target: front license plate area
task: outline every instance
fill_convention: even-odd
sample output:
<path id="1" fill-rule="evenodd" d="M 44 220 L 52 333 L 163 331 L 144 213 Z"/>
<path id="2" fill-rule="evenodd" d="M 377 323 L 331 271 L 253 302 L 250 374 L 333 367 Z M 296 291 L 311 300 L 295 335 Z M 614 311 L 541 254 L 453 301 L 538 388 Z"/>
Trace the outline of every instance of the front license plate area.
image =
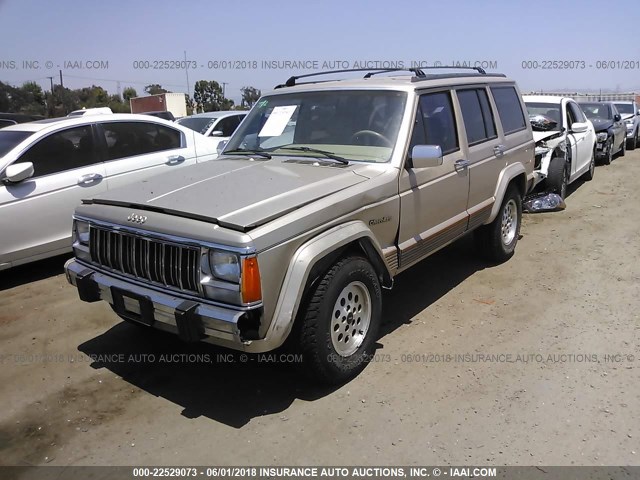
<path id="1" fill-rule="evenodd" d="M 152 302 L 148 297 L 120 289 L 112 286 L 111 291 L 114 309 L 118 314 L 148 326 L 152 326 L 154 319 L 154 310 Z"/>

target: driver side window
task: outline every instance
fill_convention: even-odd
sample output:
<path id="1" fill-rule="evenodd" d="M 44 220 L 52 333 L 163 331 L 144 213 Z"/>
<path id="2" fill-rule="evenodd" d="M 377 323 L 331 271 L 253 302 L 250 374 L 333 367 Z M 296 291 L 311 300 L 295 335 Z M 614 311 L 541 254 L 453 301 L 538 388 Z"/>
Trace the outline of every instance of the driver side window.
<path id="1" fill-rule="evenodd" d="M 84 167 L 99 162 L 94 146 L 92 129 L 90 125 L 87 125 L 56 132 L 42 139 L 28 149 L 15 163 L 32 162 L 34 167 L 34 177 L 40 177 L 68 170 Z"/>

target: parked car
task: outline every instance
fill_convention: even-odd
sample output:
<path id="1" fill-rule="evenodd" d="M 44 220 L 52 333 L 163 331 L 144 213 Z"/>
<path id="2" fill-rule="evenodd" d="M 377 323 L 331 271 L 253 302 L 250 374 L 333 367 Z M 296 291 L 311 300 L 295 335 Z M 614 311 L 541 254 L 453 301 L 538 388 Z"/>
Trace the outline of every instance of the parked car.
<path id="1" fill-rule="evenodd" d="M 266 352 L 280 347 L 287 338 L 302 354 L 304 364 L 320 381 L 343 382 L 360 372 L 374 353 L 382 310 L 381 288 L 392 288 L 394 276 L 473 230 L 479 251 L 491 261 L 502 262 L 513 256 L 520 232 L 522 198 L 533 183 L 534 143 L 524 104 L 515 82 L 499 74 L 428 74 L 413 68 L 413 75 L 376 76 L 370 71 L 365 78 L 296 84 L 297 76 L 258 101 L 229 142 L 222 158 L 98 196 L 76 208 L 74 228 L 75 258 L 66 263 L 66 275 L 85 302 L 108 301 L 119 316 L 131 322 L 173 332 L 189 342 L 202 340 L 248 352 Z"/>
<path id="2" fill-rule="evenodd" d="M 179 119 L 177 123 L 194 130 L 207 137 L 211 137 L 214 141 L 218 151 L 221 151 L 224 146 L 244 118 L 248 112 L 244 111 L 217 111 L 197 114 Z"/>
<path id="3" fill-rule="evenodd" d="M 12 113 L 0 113 L 0 129 L 6 126 L 15 125 L 19 123 L 31 122 L 32 121 L 44 119 L 46 117 L 39 115 L 24 114 Z"/>
<path id="4" fill-rule="evenodd" d="M 640 112 L 635 101 L 625 101 L 623 102 L 614 102 L 614 103 L 624 122 L 626 127 L 627 149 L 628 147 L 631 151 L 640 145 Z"/>
<path id="5" fill-rule="evenodd" d="M 90 115 L 113 114 L 113 111 L 108 107 L 96 107 L 92 108 L 85 108 L 73 111 L 68 114 L 67 117 L 74 117 Z"/>
<path id="6" fill-rule="evenodd" d="M 165 171 L 175 173 L 175 169 L 216 157 L 215 149 L 207 139 L 187 128 L 148 116 L 125 114 L 115 114 L 70 118 L 56 118 L 6 127 L 0 131 L 0 270 L 66 252 L 71 250 L 71 217 L 74 209 L 83 199 L 129 183 L 139 185 L 153 175 Z"/>
<path id="7" fill-rule="evenodd" d="M 142 114 L 147 115 L 155 116 L 155 117 L 170 121 L 175 121 L 175 118 L 172 112 L 168 111 L 151 111 L 149 112 L 141 112 Z"/>
<path id="8" fill-rule="evenodd" d="M 523 98 L 528 111 L 533 130 L 533 136 L 536 143 L 536 155 L 534 175 L 539 189 L 549 192 L 554 192 L 565 198 L 568 184 L 583 176 L 588 180 L 592 179 L 595 171 L 596 135 L 593 125 L 586 117 L 580 107 L 573 99 L 566 97 L 525 95 Z"/>
<path id="9" fill-rule="evenodd" d="M 624 156 L 626 152 L 626 128 L 621 116 L 613 102 L 580 102 L 581 107 L 586 116 L 592 123 L 596 131 L 597 144 L 596 151 L 596 158 L 602 160 L 605 165 L 610 164 L 615 154 L 619 152 L 620 156 Z"/>

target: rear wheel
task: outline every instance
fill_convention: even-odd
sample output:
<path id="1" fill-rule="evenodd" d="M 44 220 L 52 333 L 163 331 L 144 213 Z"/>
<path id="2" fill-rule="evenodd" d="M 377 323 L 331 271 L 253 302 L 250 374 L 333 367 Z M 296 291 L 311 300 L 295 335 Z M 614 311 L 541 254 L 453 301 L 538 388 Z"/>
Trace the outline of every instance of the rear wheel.
<path id="1" fill-rule="evenodd" d="M 375 271 L 368 261 L 362 257 L 351 256 L 338 261 L 321 279 L 317 285 L 301 318 L 299 344 L 308 372 L 323 383 L 334 384 L 342 383 L 354 377 L 364 368 L 375 349 L 375 343 L 380 322 L 382 301 L 380 284 Z"/>
<path id="2" fill-rule="evenodd" d="M 566 196 L 568 181 L 568 171 L 566 159 L 559 157 L 555 157 L 551 159 L 548 170 L 548 175 L 546 181 L 547 191 L 549 192 L 556 193 L 564 199 Z"/>
<path id="3" fill-rule="evenodd" d="M 480 227 L 476 230 L 474 234 L 476 245 L 481 255 L 490 261 L 498 263 L 502 263 L 512 257 L 518 240 L 522 216 L 522 199 L 519 191 L 514 185 L 510 185 L 506 192 L 498 214 L 491 224 Z"/>
<path id="4" fill-rule="evenodd" d="M 628 148 L 629 150 L 633 150 L 637 147 L 638 143 L 638 132 L 640 129 L 635 131 L 633 137 L 628 143 Z"/>

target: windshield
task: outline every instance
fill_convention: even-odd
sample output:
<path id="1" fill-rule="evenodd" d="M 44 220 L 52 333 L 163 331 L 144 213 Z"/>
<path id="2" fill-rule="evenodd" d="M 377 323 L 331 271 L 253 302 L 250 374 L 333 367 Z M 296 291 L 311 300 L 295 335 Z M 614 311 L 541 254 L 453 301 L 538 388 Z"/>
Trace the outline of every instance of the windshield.
<path id="1" fill-rule="evenodd" d="M 615 105 L 617 109 L 621 115 L 633 115 L 634 111 L 633 104 L 627 103 L 616 103 Z"/>
<path id="2" fill-rule="evenodd" d="M 611 109 L 608 104 L 598 103 L 581 103 L 580 105 L 588 119 L 593 120 L 608 120 L 612 119 Z"/>
<path id="3" fill-rule="evenodd" d="M 562 126 L 560 104 L 551 103 L 529 102 L 525 102 L 525 103 L 533 128 L 545 131 L 548 130 L 560 130 Z M 546 128 L 540 126 L 536 128 L 541 122 L 536 118 L 541 115 L 552 121 L 550 122 L 545 122 L 549 126 Z"/>
<path id="4" fill-rule="evenodd" d="M 184 117 L 176 122 L 185 127 L 189 128 L 204 135 L 207 131 L 210 126 L 217 120 L 217 118 L 205 117 Z"/>
<path id="5" fill-rule="evenodd" d="M 241 150 L 265 150 L 274 155 L 289 155 L 317 157 L 319 152 L 313 152 L 312 148 L 351 160 L 374 162 L 386 162 L 390 160 L 396 141 L 406 102 L 407 93 L 394 91 L 339 90 L 335 91 L 302 92 L 264 97 L 256 104 L 229 142 L 224 151 Z"/>
<path id="6" fill-rule="evenodd" d="M 34 132 L 22 131 L 12 131 L 0 130 L 0 157 L 2 157 L 17 145 L 28 137 L 32 135 Z"/>

